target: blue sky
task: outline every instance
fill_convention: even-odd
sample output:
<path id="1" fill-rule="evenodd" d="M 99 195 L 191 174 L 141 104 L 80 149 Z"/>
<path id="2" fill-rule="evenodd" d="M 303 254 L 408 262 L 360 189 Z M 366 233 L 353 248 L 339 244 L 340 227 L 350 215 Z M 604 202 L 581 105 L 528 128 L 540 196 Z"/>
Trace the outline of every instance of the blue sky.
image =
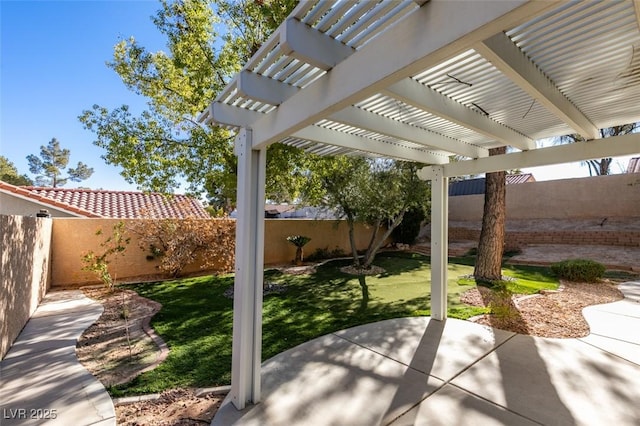
<path id="1" fill-rule="evenodd" d="M 45 145 L 55 136 L 62 146 L 71 150 L 70 166 L 82 161 L 95 169 L 94 176 L 80 183 L 70 182 L 65 187 L 84 186 L 109 189 L 136 189 L 124 181 L 116 167 L 106 165 L 100 156 L 104 151 L 93 145 L 94 133 L 84 130 L 77 117 L 95 104 L 111 108 L 124 104 L 131 105 L 134 111 L 142 111 L 146 105 L 144 100 L 126 89 L 116 73 L 106 67 L 105 62 L 111 59 L 114 45 L 121 39 L 133 36 L 142 44 L 154 50 L 164 49 L 164 41 L 149 18 L 160 7 L 157 1 L 10 1 L 0 0 L 1 35 L 0 90 L 0 153 L 13 162 L 21 173 L 28 173 L 27 154 L 39 154 L 40 146 Z"/>
<path id="2" fill-rule="evenodd" d="M 103 151 L 92 144 L 94 133 L 84 130 L 77 117 L 95 103 L 111 109 L 127 103 L 135 113 L 144 110 L 145 101 L 125 88 L 117 74 L 104 64 L 112 58 L 113 47 L 119 40 L 133 36 L 144 46 L 154 51 L 164 49 L 164 40 L 149 18 L 160 8 L 158 2 L 151 0 L 129 1 L 0 1 L 0 153 L 15 164 L 20 173 L 28 173 L 27 154 L 39 154 L 40 146 L 45 145 L 55 136 L 63 147 L 71 150 L 70 166 L 82 161 L 95 169 L 94 175 L 88 180 L 79 183 L 71 182 L 65 187 L 87 186 L 95 189 L 134 190 L 136 185 L 128 185 L 119 174 L 118 168 L 106 165 L 100 157 Z M 523 170 L 533 172 L 537 180 L 542 180 L 587 176 L 589 170 L 576 164 Z M 614 162 L 612 171 L 618 174 L 627 163 L 626 159 Z"/>

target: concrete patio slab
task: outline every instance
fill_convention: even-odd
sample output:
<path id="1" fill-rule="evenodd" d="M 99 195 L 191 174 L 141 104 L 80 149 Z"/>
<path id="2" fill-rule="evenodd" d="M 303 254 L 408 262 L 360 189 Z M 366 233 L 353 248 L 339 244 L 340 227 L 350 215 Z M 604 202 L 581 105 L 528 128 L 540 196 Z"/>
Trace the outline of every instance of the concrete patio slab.
<path id="1" fill-rule="evenodd" d="M 590 326 L 590 334 L 608 337 L 635 344 L 640 346 L 640 318 L 636 315 L 630 315 L 629 309 L 631 304 L 619 302 L 611 303 L 607 310 L 603 309 L 605 305 L 598 305 L 598 308 L 594 307 L 588 307 L 583 310 L 583 315 Z M 637 310 L 640 310 L 640 304 L 637 304 Z"/>
<path id="2" fill-rule="evenodd" d="M 640 408 L 637 403 L 640 399 L 640 370 L 639 366 L 574 339 L 548 339 L 517 335 L 451 382 L 456 385 L 480 397 L 542 424 L 581 425 L 600 425 L 604 424 L 631 425 L 640 424 Z"/>
<path id="3" fill-rule="evenodd" d="M 469 425 L 495 426 L 499 425 L 522 426 L 530 426 L 538 424 L 504 408 L 477 397 L 470 393 L 451 385 L 446 385 L 417 406 L 392 423 L 393 426 L 436 426 Z"/>
<path id="4" fill-rule="evenodd" d="M 602 335 L 593 334 L 585 339 L 551 339 L 526 336 L 480 326 L 471 322 L 452 319 L 440 322 L 427 318 L 406 318 L 365 325 L 323 336 L 278 355 L 264 363 L 262 373 L 263 401 L 238 412 L 228 396 L 213 420 L 212 425 L 469 425 L 596 425 L 637 426 L 640 422 L 640 343 L 629 337 L 637 333 L 640 305 L 625 298 L 625 303 L 618 302 L 594 307 L 588 323 Z M 633 294 L 639 284 L 624 287 Z"/>
<path id="5" fill-rule="evenodd" d="M 640 281 L 631 281 L 619 285 L 618 287 L 623 294 L 624 294 L 626 299 L 631 302 L 640 303 Z"/>
<path id="6" fill-rule="evenodd" d="M 252 425 L 290 425 L 294 418 L 296 424 L 316 425 L 320 418 L 323 424 L 370 425 L 390 422 L 441 386 L 443 382 L 375 352 L 367 350 L 340 337 L 330 334 L 311 341 L 287 351 L 266 362 L 263 367 L 263 390 L 265 397 L 262 403 L 239 412 L 230 404 L 218 411 L 212 425 L 229 425 L 241 419 L 241 424 Z"/>
<path id="7" fill-rule="evenodd" d="M 640 345 L 619 340 L 614 338 L 599 336 L 591 333 L 590 335 L 579 339 L 581 341 L 591 345 L 611 354 L 622 358 L 630 362 L 640 365 Z"/>
<path id="8" fill-rule="evenodd" d="M 464 369 L 471 365 L 516 333 L 493 329 L 473 323 L 458 321 L 449 321 L 443 322 L 434 320 L 429 317 L 415 317 L 390 320 L 365 325 L 337 332 L 336 335 L 409 366 L 413 369 L 446 381 L 450 380 Z"/>
<path id="9" fill-rule="evenodd" d="M 626 297 L 625 299 L 610 303 L 585 307 L 582 314 L 589 316 L 591 312 L 603 312 L 627 316 L 640 319 L 640 302 L 636 302 Z M 640 284 L 638 284 L 639 288 Z"/>
<path id="10" fill-rule="evenodd" d="M 101 315 L 103 309 L 101 305 L 87 298 L 79 291 L 50 292 L 45 298 L 23 330 L 7 355 L 0 363 L 0 412 L 2 425 L 115 425 L 115 410 L 110 397 L 100 382 L 79 364 L 75 352 L 77 337 Z"/>

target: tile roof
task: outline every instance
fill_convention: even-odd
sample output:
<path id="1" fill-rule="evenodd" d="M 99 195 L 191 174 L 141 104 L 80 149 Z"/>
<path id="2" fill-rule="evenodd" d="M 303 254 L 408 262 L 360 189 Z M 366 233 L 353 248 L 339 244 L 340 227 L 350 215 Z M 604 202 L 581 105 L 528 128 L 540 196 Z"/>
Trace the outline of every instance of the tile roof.
<path id="1" fill-rule="evenodd" d="M 478 194 L 484 194 L 485 190 L 485 178 L 477 178 L 475 179 L 470 179 L 454 182 L 451 183 L 449 187 L 449 196 L 469 195 Z M 530 182 L 535 182 L 535 179 L 533 175 L 529 173 L 523 173 L 519 174 L 511 174 L 506 176 L 506 184 L 518 184 Z"/>
<path id="2" fill-rule="evenodd" d="M 636 158 L 632 158 L 629 160 L 628 167 L 626 173 L 640 173 L 640 157 L 634 157 Z"/>
<path id="3" fill-rule="evenodd" d="M 37 187 L 18 187 L 0 181 L 0 189 L 7 191 L 87 217 L 118 218 L 140 218 L 144 217 L 161 218 L 184 218 L 189 217 L 206 218 L 210 217 L 199 200 L 183 195 L 166 195 L 157 193 L 80 189 Z"/>

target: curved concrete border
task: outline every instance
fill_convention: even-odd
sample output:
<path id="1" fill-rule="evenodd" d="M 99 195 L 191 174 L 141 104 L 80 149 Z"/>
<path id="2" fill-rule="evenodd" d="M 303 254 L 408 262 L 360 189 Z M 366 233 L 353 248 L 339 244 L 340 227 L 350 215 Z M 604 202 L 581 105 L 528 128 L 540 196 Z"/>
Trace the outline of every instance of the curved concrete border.
<path id="1" fill-rule="evenodd" d="M 79 363 L 75 351 L 76 343 L 82 332 L 99 318 L 103 311 L 102 305 L 86 297 L 80 290 L 52 292 L 47 294 L 34 314 L 20 334 L 5 358 L 0 363 L 0 375 L 2 379 L 0 386 L 0 413 L 2 417 L 2 425 L 23 425 L 36 424 L 59 425 L 116 425 L 114 405 L 104 386 Z"/>

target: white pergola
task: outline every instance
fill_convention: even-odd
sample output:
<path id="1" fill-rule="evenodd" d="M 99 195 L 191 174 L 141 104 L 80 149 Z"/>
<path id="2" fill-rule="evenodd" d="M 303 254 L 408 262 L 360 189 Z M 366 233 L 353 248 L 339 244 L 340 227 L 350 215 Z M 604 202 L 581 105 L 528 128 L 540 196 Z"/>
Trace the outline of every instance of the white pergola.
<path id="1" fill-rule="evenodd" d="M 265 159 L 267 146 L 278 141 L 321 155 L 349 154 L 386 157 L 424 163 L 420 176 L 432 181 L 432 253 L 431 310 L 433 319 L 446 319 L 448 178 L 455 176 L 640 153 L 640 133 L 600 139 L 600 128 L 640 121 L 640 3 L 632 1 L 589 1 L 453 0 L 303 0 L 199 118 L 200 122 L 237 130 L 235 151 L 238 158 L 238 205 L 231 398 L 238 410 L 260 399 L 260 369 L 261 361 Z M 587 142 L 560 146 L 537 147 L 536 140 L 574 133 L 582 135 Z M 511 153 L 489 157 L 489 149 L 509 145 Z M 463 161 L 449 162 L 452 155 L 463 157 Z"/>

